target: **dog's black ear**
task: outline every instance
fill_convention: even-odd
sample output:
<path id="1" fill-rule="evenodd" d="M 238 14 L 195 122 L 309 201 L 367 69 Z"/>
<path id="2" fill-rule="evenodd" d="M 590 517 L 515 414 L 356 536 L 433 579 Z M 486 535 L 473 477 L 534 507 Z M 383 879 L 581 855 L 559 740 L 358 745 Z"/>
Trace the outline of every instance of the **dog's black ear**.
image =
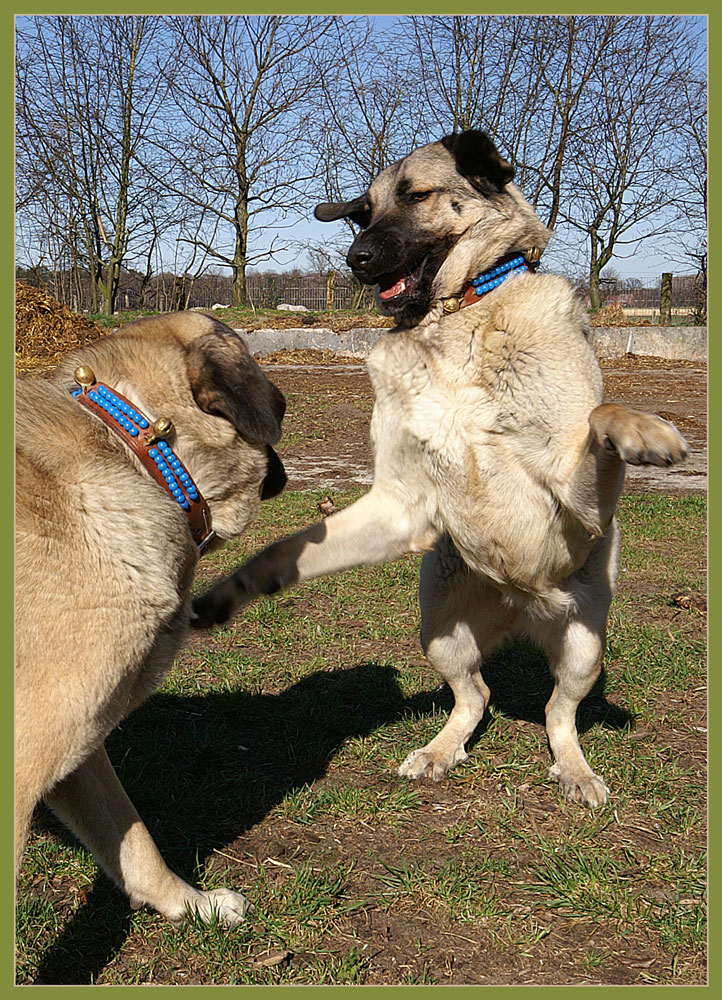
<path id="1" fill-rule="evenodd" d="M 441 141 L 444 146 L 454 157 L 457 169 L 475 188 L 485 195 L 501 191 L 514 177 L 514 170 L 510 163 L 501 157 L 493 142 L 486 133 L 477 129 L 445 136 Z"/>
<path id="2" fill-rule="evenodd" d="M 277 443 L 281 436 L 281 424 L 286 405 L 284 395 L 267 377 L 252 357 L 240 337 L 219 323 L 217 329 L 198 338 L 188 347 L 187 366 L 192 393 L 202 411 L 228 419 L 242 436 L 267 445 Z"/>
<path id="3" fill-rule="evenodd" d="M 324 222 L 335 221 L 345 217 L 349 218 L 358 225 L 364 228 L 368 226 L 371 213 L 367 193 L 351 201 L 335 203 L 322 203 L 315 208 L 314 215 L 320 221 Z"/>

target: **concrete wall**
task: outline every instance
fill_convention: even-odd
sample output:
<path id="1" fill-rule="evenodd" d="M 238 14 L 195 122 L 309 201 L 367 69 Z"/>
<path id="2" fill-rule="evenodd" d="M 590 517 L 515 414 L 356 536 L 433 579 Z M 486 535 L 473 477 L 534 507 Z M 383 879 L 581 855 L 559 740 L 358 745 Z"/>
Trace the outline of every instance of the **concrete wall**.
<path id="1" fill-rule="evenodd" d="M 593 343 L 599 358 L 619 357 L 630 354 L 707 362 L 707 327 L 651 327 L 635 326 L 633 327 L 592 328 Z"/>
<path id="2" fill-rule="evenodd" d="M 707 327 L 640 327 L 628 327 L 592 328 L 594 348 L 600 358 L 617 357 L 630 354 L 707 362 Z M 328 329 L 291 328 L 279 330 L 264 329 L 251 332 L 239 330 L 245 336 L 251 353 L 259 357 L 283 350 L 316 350 L 331 351 L 352 358 L 364 359 L 384 331 L 372 328 L 362 328 L 343 333 L 335 333 Z"/>

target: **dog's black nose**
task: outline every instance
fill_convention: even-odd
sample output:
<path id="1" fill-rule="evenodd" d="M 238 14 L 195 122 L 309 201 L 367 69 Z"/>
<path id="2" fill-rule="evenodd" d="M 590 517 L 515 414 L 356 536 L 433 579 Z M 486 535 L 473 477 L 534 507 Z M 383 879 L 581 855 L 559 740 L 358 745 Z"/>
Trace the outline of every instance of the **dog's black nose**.
<path id="1" fill-rule="evenodd" d="M 368 238 L 368 232 L 358 234 L 347 253 L 346 261 L 349 267 L 363 277 L 374 272 L 376 263 L 379 253 L 379 247 L 375 241 Z"/>
<path id="2" fill-rule="evenodd" d="M 372 251 L 360 248 L 356 249 L 352 247 L 347 254 L 347 262 L 350 267 L 364 267 L 372 259 L 373 255 Z"/>

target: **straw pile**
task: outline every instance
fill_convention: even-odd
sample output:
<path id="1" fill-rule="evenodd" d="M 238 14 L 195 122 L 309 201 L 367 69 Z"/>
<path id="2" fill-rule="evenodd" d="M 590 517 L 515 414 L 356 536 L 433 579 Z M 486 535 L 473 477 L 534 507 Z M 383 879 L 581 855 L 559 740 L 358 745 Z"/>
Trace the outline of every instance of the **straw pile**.
<path id="1" fill-rule="evenodd" d="M 74 313 L 45 292 L 21 282 L 16 282 L 15 325 L 16 371 L 38 373 L 50 371 L 71 350 L 97 339 L 105 332 L 94 323 Z"/>
<path id="2" fill-rule="evenodd" d="M 647 326 L 652 325 L 650 319 L 632 319 L 626 315 L 620 304 L 610 304 L 601 308 L 595 313 L 591 314 L 590 321 L 592 327 L 636 326 Z"/>

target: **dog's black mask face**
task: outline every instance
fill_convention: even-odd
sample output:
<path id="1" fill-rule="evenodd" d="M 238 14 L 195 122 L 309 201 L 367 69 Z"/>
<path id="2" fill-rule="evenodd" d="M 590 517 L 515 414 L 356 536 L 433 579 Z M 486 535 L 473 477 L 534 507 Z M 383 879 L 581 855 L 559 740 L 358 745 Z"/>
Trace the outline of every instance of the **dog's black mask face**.
<path id="1" fill-rule="evenodd" d="M 318 205 L 314 213 L 322 222 L 347 217 L 362 228 L 348 251 L 347 262 L 357 279 L 366 284 L 377 286 L 381 306 L 392 315 L 399 327 L 415 326 L 430 310 L 434 278 L 461 236 L 476 219 L 475 207 L 500 193 L 513 176 L 513 169 L 500 156 L 487 136 L 481 132 L 468 132 L 446 137 L 439 142 L 423 147 L 387 169 L 376 179 L 367 193 L 352 201 Z"/>
<path id="2" fill-rule="evenodd" d="M 378 286 L 378 298 L 381 308 L 393 316 L 398 326 L 409 327 L 419 322 L 429 311 L 433 279 L 457 240 L 456 236 L 442 237 L 415 227 L 413 218 L 402 216 L 389 219 L 383 218 L 358 235 L 349 250 L 346 259 L 355 276 L 364 283 Z"/>

